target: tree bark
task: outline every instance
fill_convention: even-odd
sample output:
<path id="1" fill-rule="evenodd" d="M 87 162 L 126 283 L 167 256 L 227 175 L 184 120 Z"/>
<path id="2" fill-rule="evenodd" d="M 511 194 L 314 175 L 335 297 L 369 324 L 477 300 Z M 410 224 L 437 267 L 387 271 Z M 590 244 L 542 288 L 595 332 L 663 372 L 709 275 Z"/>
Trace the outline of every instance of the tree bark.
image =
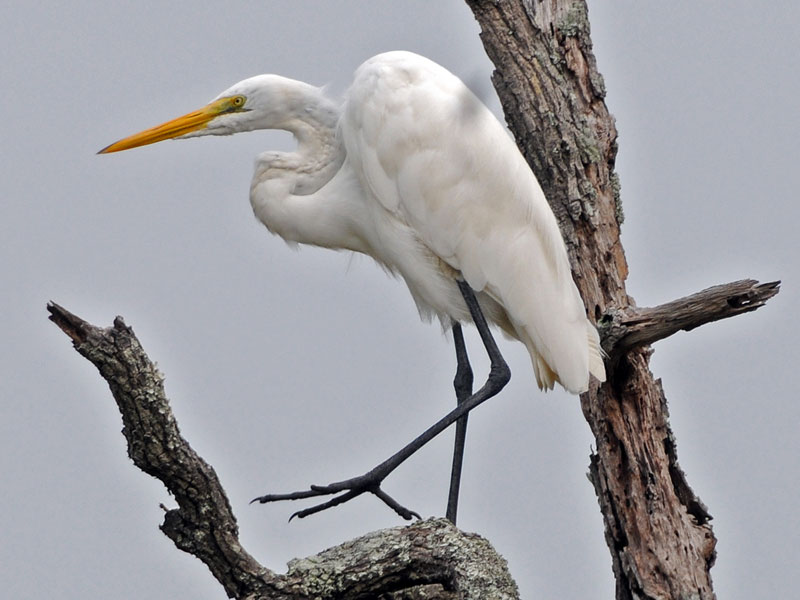
<path id="1" fill-rule="evenodd" d="M 619 235 L 623 216 L 614 166 L 617 148 L 615 123 L 604 102 L 605 88 L 593 55 L 585 0 L 530 0 L 500 1 L 467 0 L 481 27 L 484 47 L 497 68 L 492 78 L 513 134 L 542 186 L 559 221 L 570 256 L 574 276 L 591 318 L 597 322 L 607 356 L 608 379 L 604 385 L 595 385 L 580 397 L 583 413 L 596 439 L 596 452 L 591 455 L 589 475 L 598 497 L 615 576 L 617 599 L 714 599 L 710 570 L 716 555 L 709 513 L 688 484 L 678 462 L 663 389 L 647 367 L 651 351 L 647 344 L 683 329 L 755 309 L 778 292 L 778 281 L 760 286 L 754 281 L 733 282 L 651 309 L 638 309 L 624 288 L 628 269 Z"/>

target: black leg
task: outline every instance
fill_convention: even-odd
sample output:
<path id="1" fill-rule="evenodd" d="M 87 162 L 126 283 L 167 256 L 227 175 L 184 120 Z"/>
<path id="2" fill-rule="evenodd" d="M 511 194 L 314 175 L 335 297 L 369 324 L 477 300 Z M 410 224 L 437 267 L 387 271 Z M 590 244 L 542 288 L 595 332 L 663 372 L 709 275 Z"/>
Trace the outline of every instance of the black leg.
<path id="1" fill-rule="evenodd" d="M 285 494 L 270 494 L 255 498 L 252 502 L 264 503 L 283 500 L 295 500 L 334 494 L 345 492 L 328 501 L 294 513 L 291 518 L 297 517 L 302 518 L 348 501 L 366 492 L 374 494 L 403 518 L 409 520 L 418 514 L 402 506 L 380 489 L 381 482 L 402 463 L 433 438 L 481 403 L 497 394 L 506 384 L 510 378 L 510 371 L 491 334 L 473 291 L 465 282 L 457 281 L 458 285 L 468 307 L 490 359 L 491 367 L 487 381 L 479 390 L 459 403 L 457 407 L 434 424 L 422 434 L 391 457 L 363 475 L 357 477 L 323 486 L 312 485 L 309 490 Z"/>
<path id="2" fill-rule="evenodd" d="M 447 519 L 456 525 L 458 502 L 467 428 L 468 414 L 464 414 L 456 423 L 456 432 L 446 515 Z M 457 360 L 457 369 L 454 382 L 458 406 L 472 395 L 473 383 L 473 373 L 469 361 L 460 323 L 455 322 L 452 327 L 453 337 Z"/>

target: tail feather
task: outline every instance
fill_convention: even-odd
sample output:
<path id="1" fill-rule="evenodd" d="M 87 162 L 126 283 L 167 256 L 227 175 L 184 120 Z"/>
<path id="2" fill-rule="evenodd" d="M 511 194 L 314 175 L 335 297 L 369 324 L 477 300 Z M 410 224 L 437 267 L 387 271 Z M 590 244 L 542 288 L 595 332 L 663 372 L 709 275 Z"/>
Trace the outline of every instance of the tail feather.
<path id="1" fill-rule="evenodd" d="M 597 378 L 601 382 L 606 381 L 606 375 L 604 363 L 604 358 L 605 354 L 600 345 L 599 335 L 594 325 L 587 320 L 587 334 L 589 350 L 589 372 Z"/>
<path id="2" fill-rule="evenodd" d="M 555 382 L 559 383 L 568 391 L 574 393 L 582 393 L 588 390 L 589 373 L 602 382 L 606 380 L 606 373 L 603 359 L 605 355 L 600 345 L 599 335 L 593 324 L 586 320 L 587 332 L 588 367 L 583 376 L 572 375 L 567 377 L 561 376 L 550 366 L 546 360 L 536 349 L 530 339 L 526 335 L 523 339 L 529 351 L 538 387 L 545 391 L 553 389 Z"/>
<path id="3" fill-rule="evenodd" d="M 545 391 L 552 390 L 556 381 L 559 381 L 558 377 L 543 358 L 529 347 L 535 376 L 539 388 Z"/>

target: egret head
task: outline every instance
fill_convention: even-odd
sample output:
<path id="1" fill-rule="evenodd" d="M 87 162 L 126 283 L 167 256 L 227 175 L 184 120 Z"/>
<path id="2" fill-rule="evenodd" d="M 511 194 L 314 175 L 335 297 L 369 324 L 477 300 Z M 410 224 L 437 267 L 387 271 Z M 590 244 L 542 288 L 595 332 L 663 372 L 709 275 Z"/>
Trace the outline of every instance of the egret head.
<path id="1" fill-rule="evenodd" d="M 259 75 L 239 82 L 223 92 L 208 104 L 200 109 L 120 140 L 97 152 L 110 153 L 133 148 L 169 139 L 180 139 L 208 135 L 228 135 L 258 129 L 282 129 L 300 116 L 306 107 L 309 94 L 321 95 L 319 89 L 304 83 L 275 75 Z"/>

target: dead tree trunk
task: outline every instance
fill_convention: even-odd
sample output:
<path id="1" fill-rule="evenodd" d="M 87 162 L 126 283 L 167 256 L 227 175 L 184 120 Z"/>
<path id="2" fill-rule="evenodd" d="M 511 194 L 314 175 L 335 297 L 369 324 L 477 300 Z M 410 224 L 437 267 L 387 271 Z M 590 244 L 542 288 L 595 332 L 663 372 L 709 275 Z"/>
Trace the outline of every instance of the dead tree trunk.
<path id="1" fill-rule="evenodd" d="M 467 0 L 482 28 L 481 40 L 496 68 L 493 79 L 511 129 L 542 186 L 559 221 L 570 254 L 574 276 L 591 317 L 597 322 L 608 357 L 608 382 L 581 395 L 582 410 L 596 439 L 596 452 L 590 457 L 590 472 L 605 524 L 606 539 L 612 558 L 617 600 L 636 598 L 660 599 L 715 598 L 709 571 L 715 560 L 715 542 L 706 508 L 690 488 L 678 463 L 663 390 L 647 367 L 651 351 L 648 344 L 682 329 L 686 330 L 732 314 L 755 309 L 778 291 L 777 283 L 761 285 L 750 280 L 719 286 L 655 309 L 637 309 L 625 289 L 627 265 L 618 233 L 622 218 L 618 181 L 614 168 L 617 146 L 614 120 L 604 102 L 604 84 L 593 55 L 585 0 L 525 0 L 503 1 Z"/>
<path id="2" fill-rule="evenodd" d="M 498 69 L 493 78 L 512 130 L 550 200 L 569 249 L 574 275 L 592 317 L 598 324 L 607 356 L 608 382 L 581 396 L 583 412 L 596 438 L 597 452 L 591 456 L 590 475 L 598 497 L 617 583 L 617 599 L 710 599 L 714 597 L 709 573 L 715 554 L 708 512 L 689 487 L 677 461 L 664 395 L 648 368 L 649 344 L 673 333 L 758 308 L 778 291 L 778 285 L 745 280 L 715 287 L 655 308 L 637 308 L 624 289 L 627 267 L 619 236 L 621 215 L 618 184 L 613 170 L 616 151 L 615 125 L 603 102 L 603 82 L 594 65 L 585 1 L 467 0 L 481 25 L 484 45 Z M 251 599 L 357 598 L 414 599 L 515 599 L 519 594 L 502 558 L 481 537 L 463 533 L 442 519 L 421 521 L 409 527 L 376 532 L 309 558 L 292 562 L 287 575 L 279 575 L 258 564 L 239 543 L 236 520 L 213 468 L 200 458 L 181 435 L 163 390 L 163 379 L 131 331 L 119 317 L 109 329 L 94 326 L 52 303 L 49 316 L 72 340 L 78 352 L 95 364 L 108 383 L 122 415 L 129 454 L 139 468 L 163 481 L 179 506 L 167 511 L 161 529 L 180 548 L 202 560 L 231 597 Z"/>

